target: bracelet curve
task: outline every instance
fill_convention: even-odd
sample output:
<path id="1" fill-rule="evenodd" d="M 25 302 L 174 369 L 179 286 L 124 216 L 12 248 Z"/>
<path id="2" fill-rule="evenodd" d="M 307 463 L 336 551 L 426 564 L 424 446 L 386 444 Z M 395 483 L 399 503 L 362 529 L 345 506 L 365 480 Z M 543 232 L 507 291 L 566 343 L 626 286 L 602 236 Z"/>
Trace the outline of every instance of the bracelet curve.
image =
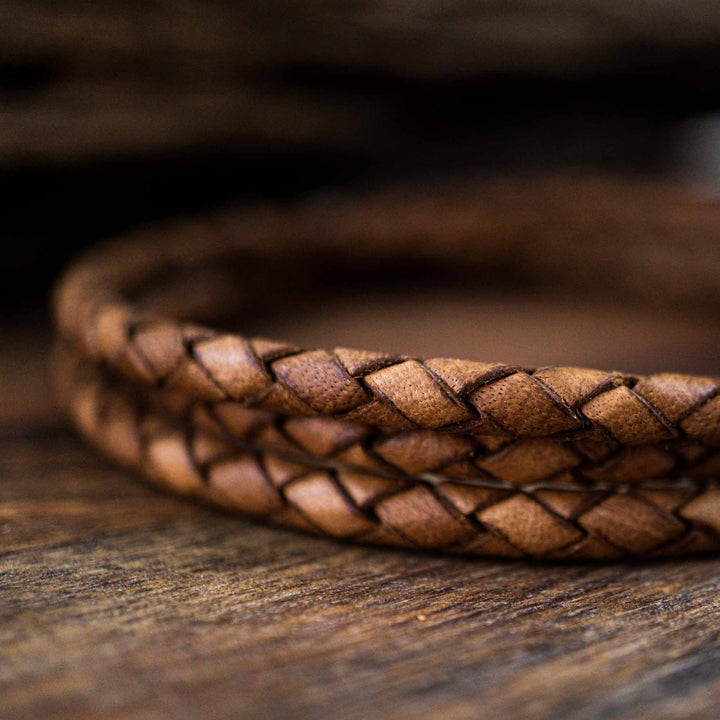
<path id="1" fill-rule="evenodd" d="M 660 297 L 693 313 L 714 313 L 720 296 L 716 287 L 720 208 L 715 202 L 659 183 L 599 179 L 583 182 L 550 179 L 464 186 L 430 198 L 388 193 L 354 202 L 310 203 L 283 210 L 234 211 L 213 218 L 140 233 L 95 249 L 66 273 L 55 293 L 55 316 L 60 339 L 55 372 L 60 395 L 81 432 L 107 454 L 176 491 L 273 522 L 354 541 L 470 554 L 544 558 L 601 558 L 716 552 L 720 546 L 720 379 L 664 372 L 645 376 L 572 367 L 528 367 L 445 358 L 425 359 L 341 348 L 330 351 L 225 332 L 173 317 L 173 313 L 214 312 L 232 297 L 251 306 L 265 293 L 249 274 L 242 288 L 208 272 L 210 291 L 193 296 L 182 284 L 194 274 L 204 277 L 209 264 L 275 268 L 276 259 L 310 246 L 319 258 L 331 254 L 352 258 L 420 256 L 434 261 L 449 257 L 471 268 L 520 257 L 526 269 L 553 282 L 656 299 Z M 603 244 L 597 241 L 598 227 L 616 230 Z M 276 286 L 293 279 L 277 269 Z M 686 241 L 696 252 L 682 253 Z"/>

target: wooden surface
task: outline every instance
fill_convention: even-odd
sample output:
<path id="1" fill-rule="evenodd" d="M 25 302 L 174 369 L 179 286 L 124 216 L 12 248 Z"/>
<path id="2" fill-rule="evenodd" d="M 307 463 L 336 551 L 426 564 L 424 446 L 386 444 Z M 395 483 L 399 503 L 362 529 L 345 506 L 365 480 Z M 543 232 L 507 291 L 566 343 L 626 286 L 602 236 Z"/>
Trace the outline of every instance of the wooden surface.
<path id="1" fill-rule="evenodd" d="M 267 0 L 262 4 L 240 0 L 122 3 L 95 3 L 77 0 L 4 0 L 0 9 L 0 169 L 115 159 L 120 165 L 130 157 L 164 156 L 175 160 L 189 150 L 201 156 L 231 148 L 245 156 L 261 148 L 345 151 L 381 161 L 386 154 L 412 155 L 454 146 L 432 133 L 447 111 L 444 107 L 463 82 L 501 77 L 548 77 L 575 81 L 584 77 L 617 77 L 621 84 L 638 74 L 642 79 L 631 106 L 646 92 L 653 72 L 666 78 L 659 91 L 674 93 L 670 108 L 686 102 L 695 91 L 716 89 L 720 14 L 716 0 L 651 0 L 637 4 L 611 0 L 533 0 L 471 3 L 459 0 L 388 2 L 361 0 L 357 2 Z M 467 144 L 467 126 L 497 142 L 506 97 L 483 85 L 455 100 L 456 127 L 439 135 L 461 135 Z M 628 152 L 657 133 L 658 118 L 638 126 L 643 114 L 635 111 L 623 136 Z M 550 124 L 541 115 L 523 124 L 526 132 L 540 121 L 545 129 L 519 152 L 533 154 L 557 125 L 565 136 L 569 125 L 553 116 Z M 500 111 L 499 126 L 476 124 Z M 539 87 L 540 106 L 549 113 L 547 93 Z M 475 104 L 477 96 L 486 98 L 479 111 Z M 423 87 L 431 94 L 421 101 Z M 618 133 L 618 121 L 608 124 Z"/>
<path id="2" fill-rule="evenodd" d="M 253 524 L 164 496 L 107 463 L 81 444 L 51 405 L 44 376 L 47 348 L 44 339 L 5 329 L 0 378 L 0 718 L 415 718 L 715 718 L 720 700 L 720 560 L 602 565 L 551 565 L 482 561 L 354 547 Z"/>

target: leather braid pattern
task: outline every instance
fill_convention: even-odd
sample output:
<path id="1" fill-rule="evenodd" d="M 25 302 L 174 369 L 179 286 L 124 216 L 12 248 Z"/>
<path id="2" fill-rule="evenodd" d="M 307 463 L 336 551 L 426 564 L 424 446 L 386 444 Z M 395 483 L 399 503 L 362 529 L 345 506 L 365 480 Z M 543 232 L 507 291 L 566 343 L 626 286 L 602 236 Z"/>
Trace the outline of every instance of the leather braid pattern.
<path id="1" fill-rule="evenodd" d="M 356 471 L 345 466 L 255 446 L 242 448 L 201 427 L 184 426 L 125 392 L 96 368 L 67 368 L 63 371 L 65 399 L 75 423 L 86 437 L 109 456 L 144 473 L 159 486 L 277 524 L 357 542 L 476 555 L 554 559 L 602 559 L 651 555 L 658 556 L 713 552 L 720 550 L 720 490 L 713 482 L 699 481 L 635 483 L 631 485 L 576 485 L 564 483 L 515 487 L 507 483 L 478 482 L 473 484 L 437 476 L 433 482 L 407 474 Z"/>
<path id="2" fill-rule="evenodd" d="M 655 444 L 624 445 L 609 436 L 591 432 L 572 434 L 562 437 L 531 438 L 416 429 L 381 432 L 377 428 L 359 423 L 309 415 L 289 416 L 245 406 L 232 401 L 200 401 L 168 388 L 147 390 L 145 397 L 159 413 L 172 415 L 185 425 L 201 428 L 231 443 L 250 444 L 281 452 L 342 464 L 357 470 L 371 472 L 381 471 L 397 477 L 426 474 L 520 485 L 540 483 L 578 483 L 582 485 L 629 484 L 650 480 L 695 479 L 714 480 L 720 465 L 720 450 L 682 439 Z"/>
<path id="3" fill-rule="evenodd" d="M 146 236 L 97 251 L 71 270 L 59 287 L 56 303 L 58 325 L 63 342 L 57 374 L 61 393 L 77 426 L 104 452 L 141 471 L 166 487 L 269 521 L 355 541 L 474 554 L 547 558 L 594 558 L 712 552 L 720 547 L 720 491 L 714 486 L 720 466 L 720 380 L 668 373 L 645 376 L 570 367 L 531 368 L 445 358 L 422 359 L 342 348 L 326 351 L 228 333 L 170 318 L 127 299 L 127 288 L 154 274 L 160 265 L 187 264 L 247 242 L 210 239 L 201 250 L 188 248 L 184 235 L 151 243 Z M 479 220 L 465 216 L 450 245 L 465 247 L 486 219 L 474 204 Z M 266 240 L 281 230 L 263 215 L 238 223 Z M 286 216 L 281 226 L 316 225 L 317 218 L 303 209 L 292 224 Z M 195 227 L 206 238 L 222 234 Z"/>

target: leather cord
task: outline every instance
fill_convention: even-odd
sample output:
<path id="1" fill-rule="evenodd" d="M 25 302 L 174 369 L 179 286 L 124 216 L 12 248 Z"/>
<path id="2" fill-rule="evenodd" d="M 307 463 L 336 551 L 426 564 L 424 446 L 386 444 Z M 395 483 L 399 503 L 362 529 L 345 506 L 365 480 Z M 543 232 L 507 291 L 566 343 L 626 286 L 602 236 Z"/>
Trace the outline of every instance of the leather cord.
<path id="1" fill-rule="evenodd" d="M 661 556 L 714 552 L 720 549 L 720 491 L 714 482 L 690 479 L 623 484 L 549 482 L 522 486 L 484 480 L 475 481 L 397 473 L 385 468 L 362 471 L 340 462 L 254 444 L 240 445 L 202 425 L 185 425 L 154 409 L 139 395 L 124 388 L 93 364 L 79 363 L 72 356 L 57 360 L 62 369 L 63 395 L 73 421 L 86 438 L 108 456 L 144 474 L 159 486 L 242 514 L 302 530 L 358 542 L 464 554 L 547 559 L 612 559 L 630 556 Z"/>
<path id="2" fill-rule="evenodd" d="M 720 209 L 715 203 L 661 185 L 597 180 L 582 184 L 551 180 L 539 185 L 511 183 L 460 188 L 432 198 L 389 194 L 350 203 L 311 204 L 289 209 L 238 212 L 138 235 L 97 249 L 71 269 L 57 288 L 56 317 L 62 344 L 56 372 L 62 397 L 79 429 L 104 451 L 171 489 L 275 522 L 357 541 L 476 554 L 554 558 L 592 558 L 710 552 L 720 545 L 720 495 L 715 486 L 720 448 L 720 380 L 666 372 L 647 376 L 569 367 L 534 368 L 445 358 L 421 359 L 371 351 L 313 349 L 221 331 L 166 315 L 167 308 L 190 314 L 223 310 L 230 299 L 252 309 L 271 286 L 276 294 L 294 278 L 280 270 L 276 259 L 308 250 L 354 258 L 426 257 L 478 268 L 510 259 L 553 285 L 638 296 L 680 305 L 693 313 L 715 313 Z M 259 282 L 223 283 L 222 273 L 207 274 L 209 292 L 190 293 L 183 282 L 213 263 L 225 267 L 233 257 L 239 268 L 253 263 L 270 268 Z M 598 228 L 617 230 L 605 243 L 598 242 Z"/>

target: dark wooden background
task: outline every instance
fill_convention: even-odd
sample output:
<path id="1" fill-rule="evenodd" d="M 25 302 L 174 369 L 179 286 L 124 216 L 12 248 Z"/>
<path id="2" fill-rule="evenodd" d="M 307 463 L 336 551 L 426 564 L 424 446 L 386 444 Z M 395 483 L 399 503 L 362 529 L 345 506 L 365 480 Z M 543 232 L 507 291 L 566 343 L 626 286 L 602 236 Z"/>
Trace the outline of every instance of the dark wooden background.
<path id="1" fill-rule="evenodd" d="M 317 190 L 420 178 L 431 184 L 437 177 L 579 168 L 662 174 L 718 162 L 718 133 L 705 132 L 703 122 L 720 108 L 720 7 L 715 0 L 648 0 L 639 4 L 612 0 L 413 0 L 401 3 L 378 0 L 345 1 L 153 0 L 138 3 L 73 0 L 4 0 L 0 6 L 0 213 L 4 244 L 11 249 L 0 264 L 0 305 L 43 307 L 49 284 L 72 255 L 102 237 L 169 214 L 202 212 L 221 203 L 300 196 Z"/>
<path id="2" fill-rule="evenodd" d="M 551 565 L 473 560 L 354 547 L 246 522 L 166 496 L 101 459 L 79 441 L 53 404 L 46 371 L 50 342 L 47 306 L 51 280 L 77 251 L 103 237 L 152 219 L 204 210 L 225 202 L 298 197 L 321 189 L 492 172 L 522 173 L 561 168 L 664 174 L 696 169 L 720 179 L 720 134 L 712 121 L 720 105 L 720 13 L 714 0 L 482 2 L 200 2 L 87 3 L 76 0 L 5 0 L 0 7 L 0 213 L 4 246 L 0 281 L 0 718 L 184 719 L 251 718 L 553 718 L 580 719 L 717 718 L 720 704 L 720 559 L 601 565 Z"/>

